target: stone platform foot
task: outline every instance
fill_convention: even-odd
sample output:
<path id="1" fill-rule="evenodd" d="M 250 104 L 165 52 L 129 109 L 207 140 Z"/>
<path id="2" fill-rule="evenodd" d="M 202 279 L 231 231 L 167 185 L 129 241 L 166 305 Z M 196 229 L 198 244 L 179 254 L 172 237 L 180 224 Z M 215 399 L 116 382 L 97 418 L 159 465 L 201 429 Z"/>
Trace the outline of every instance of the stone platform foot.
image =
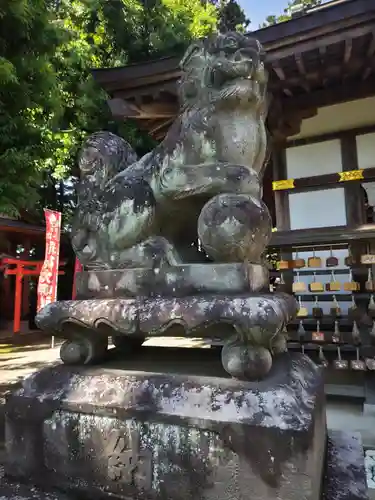
<path id="1" fill-rule="evenodd" d="M 247 500 L 321 500 L 326 439 L 324 387 L 320 369 L 302 354 L 283 354 L 276 359 L 267 378 L 259 382 L 242 382 L 235 379 L 173 374 L 166 368 L 166 373 L 147 372 L 140 359 L 139 371 L 113 370 L 109 368 L 73 368 L 62 365 L 46 369 L 25 380 L 22 388 L 9 397 L 6 404 L 6 442 L 8 458 L 6 474 L 14 480 L 24 480 L 45 487 L 58 485 L 60 489 L 94 500 L 98 498 L 174 500 L 218 499 Z"/>
<path id="2" fill-rule="evenodd" d="M 47 305 L 38 315 L 36 321 L 40 328 L 51 335 L 59 336 L 68 340 L 61 348 L 61 357 L 65 364 L 88 364 L 103 359 L 106 353 L 109 335 L 115 340 L 115 344 L 128 353 L 141 345 L 147 337 L 155 337 L 169 334 L 174 325 L 183 326 L 186 337 L 221 337 L 226 344 L 222 357 L 224 369 L 234 377 L 250 380 L 263 378 L 271 370 L 273 356 L 286 350 L 286 344 L 282 332 L 284 325 L 294 318 L 297 312 L 297 304 L 294 298 L 286 294 L 256 293 L 242 295 L 197 295 L 185 297 L 163 297 L 128 299 L 119 298 L 109 299 L 95 299 L 59 302 Z"/>

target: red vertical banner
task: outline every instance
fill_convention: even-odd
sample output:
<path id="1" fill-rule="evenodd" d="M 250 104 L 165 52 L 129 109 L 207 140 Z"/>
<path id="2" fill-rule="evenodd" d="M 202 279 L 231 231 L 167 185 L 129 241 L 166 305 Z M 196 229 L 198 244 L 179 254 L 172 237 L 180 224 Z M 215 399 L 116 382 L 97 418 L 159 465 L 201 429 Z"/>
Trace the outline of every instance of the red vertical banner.
<path id="1" fill-rule="evenodd" d="M 61 214 L 62 213 L 46 209 L 44 210 L 46 222 L 46 236 L 45 257 L 43 265 L 40 273 L 37 292 L 38 296 L 38 300 L 37 309 L 38 311 L 48 304 L 56 301 L 57 295 L 57 288 L 59 265 L 59 257 L 61 226 Z"/>
<path id="2" fill-rule="evenodd" d="M 73 285 L 72 296 L 72 300 L 75 300 L 76 298 L 77 291 L 76 287 L 76 283 L 77 273 L 78 273 L 82 272 L 83 268 L 78 258 L 76 258 L 75 263 L 74 270 Z"/>

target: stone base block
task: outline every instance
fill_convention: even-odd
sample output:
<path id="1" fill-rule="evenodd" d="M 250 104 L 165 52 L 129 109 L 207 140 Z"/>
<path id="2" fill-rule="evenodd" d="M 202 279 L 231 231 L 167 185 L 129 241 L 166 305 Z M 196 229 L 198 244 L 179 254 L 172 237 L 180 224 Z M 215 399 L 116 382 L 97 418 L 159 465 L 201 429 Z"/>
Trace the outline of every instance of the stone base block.
<path id="1" fill-rule="evenodd" d="M 142 268 L 115 270 L 95 270 L 82 272 L 77 274 L 77 299 L 87 299 L 137 297 L 141 296 L 146 297 L 164 296 L 181 297 L 189 295 L 196 295 L 217 293 L 234 294 L 258 291 L 268 289 L 269 279 L 269 273 L 266 265 L 250 263 L 228 263 L 221 264 L 207 263 L 203 264 L 187 264 L 157 268 Z"/>
<path id="2" fill-rule="evenodd" d="M 324 483 L 324 500 L 368 500 L 368 491 L 366 481 L 366 474 L 364 460 L 364 453 L 360 435 L 347 433 L 340 431 L 329 431 L 328 437 L 327 456 Z"/>
<path id="3" fill-rule="evenodd" d="M 328 445 L 323 488 L 322 500 L 368 500 L 368 496 L 363 459 L 363 449 L 359 435 L 354 435 L 339 431 L 330 431 L 328 434 Z M 0 469 L 0 498 L 3 500 L 13 500 L 17 499 L 28 500 L 81 500 L 88 495 L 70 492 L 68 496 L 56 489 L 48 491 L 39 489 L 31 485 L 7 481 L 2 479 L 2 473 Z M 251 499 L 251 492 L 244 500 Z"/>
<path id="4" fill-rule="evenodd" d="M 308 358 L 298 354 L 285 354 L 277 358 L 267 378 L 259 382 L 242 382 L 232 379 L 137 371 L 126 371 L 97 368 L 72 368 L 61 366 L 46 369 L 25 380 L 23 387 L 8 398 L 6 406 L 6 442 L 8 457 L 6 472 L 9 477 L 24 479 L 38 485 L 55 486 L 85 498 L 109 498 L 147 500 L 302 500 L 320 500 L 326 444 L 326 432 L 323 382 L 320 371 Z"/>

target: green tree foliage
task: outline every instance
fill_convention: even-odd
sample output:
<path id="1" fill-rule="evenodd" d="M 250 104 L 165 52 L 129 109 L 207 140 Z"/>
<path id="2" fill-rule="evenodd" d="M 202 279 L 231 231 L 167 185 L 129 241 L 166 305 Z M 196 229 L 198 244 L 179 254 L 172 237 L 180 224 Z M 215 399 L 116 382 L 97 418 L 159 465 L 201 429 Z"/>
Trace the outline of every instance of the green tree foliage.
<path id="1" fill-rule="evenodd" d="M 236 31 L 245 32 L 251 21 L 247 18 L 243 10 L 238 3 L 234 0 L 221 0 L 221 1 L 218 7 L 219 9 L 219 18 L 218 27 L 219 31 L 223 32 L 230 31 Z"/>
<path id="2" fill-rule="evenodd" d="M 46 6 L 46 0 L 9 0 L 0 4 L 0 212 L 16 216 L 19 209 L 32 206 L 35 201 L 36 187 L 39 181 L 44 162 L 50 154 L 47 133 L 55 126 L 62 108 L 62 101 L 57 91 L 56 78 L 51 59 L 60 41 L 59 29 L 52 21 Z"/>
<path id="3" fill-rule="evenodd" d="M 322 2 L 322 0 L 290 0 L 287 6 L 284 10 L 283 14 L 278 16 L 274 15 L 269 15 L 264 22 L 261 27 L 266 27 L 278 23 L 289 20 L 291 17 L 291 10 L 292 8 L 300 5 L 302 9 L 306 9 L 314 7 L 320 5 Z"/>

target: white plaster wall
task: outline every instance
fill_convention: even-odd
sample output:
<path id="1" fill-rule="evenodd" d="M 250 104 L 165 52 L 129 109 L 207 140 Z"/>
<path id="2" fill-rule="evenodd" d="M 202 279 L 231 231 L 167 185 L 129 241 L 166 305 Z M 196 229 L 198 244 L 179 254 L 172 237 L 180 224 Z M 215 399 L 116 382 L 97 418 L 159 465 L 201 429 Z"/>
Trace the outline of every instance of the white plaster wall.
<path id="1" fill-rule="evenodd" d="M 368 97 L 370 98 L 356 100 L 336 105 L 319 108 L 317 115 L 309 119 L 303 120 L 300 132 L 299 134 L 289 138 L 289 140 L 294 139 L 310 137 L 327 133 L 340 131 L 375 124 L 375 97 Z"/>
<path id="2" fill-rule="evenodd" d="M 369 133 L 367 134 L 359 135 L 356 137 L 358 160 L 358 168 L 361 169 L 371 168 L 375 167 L 375 133 Z M 373 113 L 375 118 L 375 107 Z"/>
<path id="3" fill-rule="evenodd" d="M 306 192 L 294 193 L 289 193 L 290 218 L 291 230 L 312 228 L 327 227 L 347 224 L 345 205 L 345 201 L 344 188 L 337 188 L 333 189 L 329 189 Z"/>
<path id="4" fill-rule="evenodd" d="M 287 179 L 292 179 L 338 172 L 342 170 L 342 165 L 340 143 L 339 139 L 286 148 Z"/>
<path id="5" fill-rule="evenodd" d="M 289 198 L 291 229 L 304 229 L 314 227 L 324 227 L 340 225 L 346 225 L 345 198 L 343 188 L 337 188 L 296 193 L 290 192 Z M 342 164 L 340 144 L 340 140 L 333 140 L 287 148 L 286 153 L 287 178 L 292 179 L 338 172 L 342 170 Z"/>

